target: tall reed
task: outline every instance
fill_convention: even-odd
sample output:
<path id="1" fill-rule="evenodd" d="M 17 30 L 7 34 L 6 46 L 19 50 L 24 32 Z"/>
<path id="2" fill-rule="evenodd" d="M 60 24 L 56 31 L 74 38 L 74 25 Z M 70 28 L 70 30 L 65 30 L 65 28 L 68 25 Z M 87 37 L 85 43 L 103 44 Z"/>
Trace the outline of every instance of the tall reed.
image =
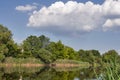
<path id="1" fill-rule="evenodd" d="M 120 66 L 118 62 L 117 64 L 117 59 L 115 58 L 111 60 L 106 64 L 106 65 L 105 69 L 101 75 L 96 79 L 98 80 L 120 80 Z"/>

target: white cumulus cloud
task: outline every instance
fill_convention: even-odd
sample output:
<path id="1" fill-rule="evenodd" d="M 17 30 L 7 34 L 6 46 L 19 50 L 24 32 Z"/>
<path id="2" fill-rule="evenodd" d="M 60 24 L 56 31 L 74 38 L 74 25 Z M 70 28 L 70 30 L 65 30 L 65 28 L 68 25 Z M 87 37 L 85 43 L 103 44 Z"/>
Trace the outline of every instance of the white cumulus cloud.
<path id="1" fill-rule="evenodd" d="M 36 9 L 38 8 L 34 5 L 28 5 L 30 4 L 23 6 L 21 5 L 16 7 L 15 9 L 19 11 L 31 11 Z"/>
<path id="2" fill-rule="evenodd" d="M 105 31 L 108 29 L 112 29 L 118 27 L 116 28 L 120 28 L 120 18 L 116 19 L 110 19 L 106 20 L 105 25 L 104 23 L 103 27 Z"/>
<path id="3" fill-rule="evenodd" d="M 119 24 L 120 18 L 120 0 L 106 0 L 103 4 L 99 5 L 100 4 L 94 4 L 94 3 L 89 1 L 85 3 L 79 3 L 75 1 L 69 1 L 66 3 L 61 2 L 63 1 L 56 2 L 47 7 L 43 7 L 39 10 L 38 11 L 34 11 L 32 15 L 29 17 L 29 21 L 27 25 L 27 26 L 40 28 L 40 30 L 45 30 L 43 31 L 51 32 L 57 34 L 62 34 L 64 33 L 66 35 L 78 35 L 92 31 L 99 28 L 104 29 L 110 30 L 109 29 L 109 28 L 117 26 L 117 27 L 120 26 L 120 22 Z"/>
<path id="4" fill-rule="evenodd" d="M 110 16 L 119 15 L 120 17 L 120 0 L 107 0 L 103 3 L 102 7 L 104 14 L 109 16 L 110 14 Z"/>

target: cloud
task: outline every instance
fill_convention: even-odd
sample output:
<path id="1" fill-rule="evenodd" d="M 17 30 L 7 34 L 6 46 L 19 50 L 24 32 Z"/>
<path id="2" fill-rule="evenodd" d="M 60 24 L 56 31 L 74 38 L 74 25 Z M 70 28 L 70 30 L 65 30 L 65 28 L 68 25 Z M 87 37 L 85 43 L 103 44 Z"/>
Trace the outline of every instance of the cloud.
<path id="1" fill-rule="evenodd" d="M 102 8 L 102 9 L 104 13 L 104 15 L 113 16 L 118 16 L 116 15 L 120 16 L 120 9 L 119 11 L 120 7 L 120 0 L 107 0 L 103 3 Z"/>
<path id="2" fill-rule="evenodd" d="M 37 9 L 37 6 L 33 5 L 28 5 L 30 4 L 23 6 L 21 5 L 16 7 L 15 9 L 19 11 L 24 11 L 22 12 L 27 11 L 31 11 Z"/>
<path id="3" fill-rule="evenodd" d="M 106 20 L 105 24 L 103 25 L 104 31 L 108 30 L 109 29 L 117 28 L 120 27 L 120 18 L 116 19 L 110 19 Z"/>
<path id="4" fill-rule="evenodd" d="M 39 28 L 41 30 L 42 30 L 60 35 L 64 33 L 66 35 L 78 36 L 82 34 L 87 33 L 100 28 L 104 30 L 104 29 L 109 30 L 109 28 L 117 26 L 117 27 L 120 26 L 119 24 L 120 16 L 120 0 L 106 0 L 103 4 L 99 5 L 100 4 L 94 4 L 93 2 L 89 1 L 85 3 L 79 3 L 75 1 L 69 1 L 66 3 L 61 2 L 63 1 L 56 2 L 47 7 L 43 7 L 38 11 L 34 11 L 32 15 L 29 17 L 29 21 L 27 25 L 27 26 Z"/>
<path id="5" fill-rule="evenodd" d="M 103 14 L 105 17 L 106 18 L 105 21 L 103 25 L 103 29 L 104 31 L 111 30 L 118 30 L 120 27 L 120 0 L 107 0 L 107 2 L 106 0 L 102 6 L 102 9 L 104 13 Z"/>

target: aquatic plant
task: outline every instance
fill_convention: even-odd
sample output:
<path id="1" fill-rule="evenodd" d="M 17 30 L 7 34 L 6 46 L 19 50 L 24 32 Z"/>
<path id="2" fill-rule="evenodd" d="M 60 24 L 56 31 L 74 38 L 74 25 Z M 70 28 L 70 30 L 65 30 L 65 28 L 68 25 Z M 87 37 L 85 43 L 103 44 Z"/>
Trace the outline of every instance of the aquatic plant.
<path id="1" fill-rule="evenodd" d="M 117 59 L 115 58 L 110 61 L 111 62 L 106 63 L 106 66 L 103 72 L 100 76 L 97 77 L 97 80 L 120 80 L 120 66 L 118 62 L 117 64 Z"/>

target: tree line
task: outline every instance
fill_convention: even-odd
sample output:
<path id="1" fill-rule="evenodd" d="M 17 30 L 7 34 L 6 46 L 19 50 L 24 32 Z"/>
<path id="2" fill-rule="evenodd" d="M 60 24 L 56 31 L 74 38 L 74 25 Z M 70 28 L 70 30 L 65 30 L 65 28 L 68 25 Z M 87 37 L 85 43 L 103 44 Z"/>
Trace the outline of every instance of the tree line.
<path id="1" fill-rule="evenodd" d="M 85 50 L 81 49 L 77 51 L 70 47 L 63 44 L 60 40 L 56 42 L 50 41 L 50 39 L 44 35 L 38 36 L 31 35 L 26 38 L 22 43 L 18 45 L 19 44 L 15 43 L 12 37 L 12 32 L 6 27 L 2 25 L 0 25 L 0 61 L 3 62 L 4 62 L 5 59 L 9 57 L 16 58 L 35 58 L 40 60 L 45 63 L 51 63 L 59 59 L 75 60 L 85 62 L 93 63 L 97 63 L 108 62 L 111 60 L 116 58 L 119 63 L 120 59 L 120 55 L 114 50 L 109 50 L 109 51 L 102 54 L 97 50 Z"/>

